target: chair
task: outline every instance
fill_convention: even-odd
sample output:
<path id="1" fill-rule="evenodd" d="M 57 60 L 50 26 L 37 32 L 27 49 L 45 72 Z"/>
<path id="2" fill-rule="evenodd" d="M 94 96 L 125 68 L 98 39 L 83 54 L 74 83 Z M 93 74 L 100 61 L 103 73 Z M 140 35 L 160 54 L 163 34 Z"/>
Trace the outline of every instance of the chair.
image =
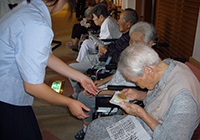
<path id="1" fill-rule="evenodd" d="M 154 42 L 152 48 L 156 50 L 158 50 L 162 53 L 165 53 L 158 47 L 169 47 L 169 44 L 165 43 L 162 43 L 158 42 L 158 38 L 155 39 L 155 44 Z"/>
<path id="2" fill-rule="evenodd" d="M 95 99 L 96 100 L 95 103 L 96 103 L 95 105 L 95 109 L 96 109 L 93 117 L 94 119 L 105 116 L 109 116 L 118 114 L 122 114 L 122 111 L 118 109 L 120 108 L 120 107 L 116 105 L 114 105 L 109 102 L 112 97 L 113 96 L 109 96 L 103 95 L 105 96 L 99 96 L 97 95 Z M 99 93 L 104 90 L 115 90 L 115 91 L 119 90 L 119 91 L 125 88 L 134 88 L 138 90 L 147 91 L 147 89 L 141 89 L 141 88 L 137 86 L 133 86 L 119 85 L 120 86 L 116 85 L 108 85 L 107 88 L 104 89 L 99 91 Z M 134 100 L 136 101 L 132 101 L 132 103 L 136 104 L 142 107 L 144 107 L 144 105 L 142 101 L 140 101 Z"/>
<path id="3" fill-rule="evenodd" d="M 93 65 L 93 67 L 88 69 L 86 72 L 86 74 L 94 80 L 98 80 L 103 79 L 115 73 L 117 68 L 117 64 L 111 64 L 113 63 L 105 64 L 105 60 L 106 62 L 107 58 L 99 58 L 100 63 Z M 162 52 L 163 52 L 159 47 L 158 49 L 158 45 L 160 47 L 169 47 L 169 44 L 165 43 L 163 43 L 157 42 L 157 38 L 155 44 L 154 42 L 152 48 L 156 50 L 157 49 Z M 103 73 L 101 72 L 104 71 Z"/>
<path id="4" fill-rule="evenodd" d="M 187 61 L 187 62 L 184 63 L 192 70 L 192 71 L 197 78 L 200 83 L 200 68 L 193 64 Z M 200 123 L 194 132 L 193 136 L 191 140 L 200 140 Z"/>
<path id="5" fill-rule="evenodd" d="M 74 51 L 79 51 L 82 43 L 84 40 L 89 38 L 89 35 L 90 33 L 96 36 L 97 38 L 99 36 L 100 32 L 100 30 L 96 30 L 98 31 L 91 29 L 87 32 L 89 33 L 83 34 L 81 35 L 78 45 L 78 49 L 71 49 Z M 109 16 L 113 16 L 113 15 L 117 17 L 119 17 L 119 13 L 120 13 L 122 12 L 115 10 L 117 9 L 111 9 L 109 10 L 110 14 Z M 118 39 L 102 39 L 102 41 L 107 42 L 111 42 L 116 40 Z"/>
<path id="6" fill-rule="evenodd" d="M 112 58 L 113 57 L 108 57 L 107 59 L 103 58 L 104 59 L 99 58 L 99 60 L 100 62 L 92 66 L 92 68 L 90 68 L 84 73 L 89 76 L 93 81 L 102 79 L 107 77 L 115 73 L 117 68 L 118 67 L 114 64 L 115 65 L 111 64 L 110 63 L 110 62 Z"/>

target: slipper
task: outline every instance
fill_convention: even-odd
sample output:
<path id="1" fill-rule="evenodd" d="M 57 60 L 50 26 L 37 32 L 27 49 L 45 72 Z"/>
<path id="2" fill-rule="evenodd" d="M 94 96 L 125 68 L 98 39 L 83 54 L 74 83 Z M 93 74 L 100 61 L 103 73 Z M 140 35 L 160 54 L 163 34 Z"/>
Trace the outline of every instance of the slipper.
<path id="1" fill-rule="evenodd" d="M 73 49 L 71 47 L 73 46 L 73 42 L 71 41 L 72 42 L 68 42 L 65 44 L 67 48 Z"/>
<path id="2" fill-rule="evenodd" d="M 71 49 L 78 49 L 78 46 L 73 45 L 72 44 Z"/>
<path id="3" fill-rule="evenodd" d="M 74 136 L 75 139 L 78 140 L 83 140 L 85 135 L 85 133 L 82 128 L 81 130 L 77 132 Z"/>

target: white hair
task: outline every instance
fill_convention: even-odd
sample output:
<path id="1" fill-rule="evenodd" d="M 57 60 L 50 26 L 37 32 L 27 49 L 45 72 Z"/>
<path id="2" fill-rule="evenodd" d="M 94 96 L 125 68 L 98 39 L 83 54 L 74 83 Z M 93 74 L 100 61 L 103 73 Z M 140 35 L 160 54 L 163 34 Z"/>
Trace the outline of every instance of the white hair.
<path id="1" fill-rule="evenodd" d="M 144 44 L 136 44 L 128 47 L 121 53 L 118 64 L 118 69 L 120 72 L 122 74 L 127 77 L 128 76 L 133 78 L 142 77 L 144 73 L 144 67 L 149 66 L 156 66 L 160 63 L 160 59 L 157 53 L 151 48 Z"/>
<path id="2" fill-rule="evenodd" d="M 154 41 L 156 39 L 157 33 L 155 28 L 152 24 L 145 22 L 142 21 L 138 22 L 131 27 L 129 33 L 129 35 L 130 37 L 133 32 L 137 32 L 143 34 L 144 38 L 144 41 L 147 45 L 150 41 Z"/>

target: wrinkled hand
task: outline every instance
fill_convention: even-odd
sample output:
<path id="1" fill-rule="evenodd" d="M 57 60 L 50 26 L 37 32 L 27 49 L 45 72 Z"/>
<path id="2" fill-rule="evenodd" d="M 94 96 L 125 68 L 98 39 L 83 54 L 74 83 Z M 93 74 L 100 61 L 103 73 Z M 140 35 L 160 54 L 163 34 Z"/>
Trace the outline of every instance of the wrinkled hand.
<path id="1" fill-rule="evenodd" d="M 133 100 L 138 100 L 143 101 L 146 97 L 147 93 L 142 91 L 137 90 L 133 88 L 125 88 L 127 89 L 123 89 L 121 92 L 125 94 L 126 96 L 130 97 L 131 102 Z"/>
<path id="2" fill-rule="evenodd" d="M 122 102 L 122 106 L 123 105 L 126 107 L 121 106 L 121 108 L 123 108 L 127 113 L 131 115 L 138 116 L 140 117 L 142 109 L 143 111 L 144 109 L 143 108 L 136 104 L 126 102 Z"/>
<path id="3" fill-rule="evenodd" d="M 130 100 L 136 100 L 137 98 L 137 90 L 130 88 L 126 88 L 122 90 L 121 93 L 123 93 L 127 96 L 131 98 Z"/>
<path id="4" fill-rule="evenodd" d="M 99 95 L 110 95 L 110 96 L 114 95 L 115 91 L 111 90 L 104 90 L 100 92 Z"/>
<path id="5" fill-rule="evenodd" d="M 75 116 L 80 119 L 83 119 L 89 117 L 89 115 L 84 113 L 83 110 L 83 109 L 87 111 L 90 111 L 90 109 L 83 104 L 77 100 L 73 100 L 69 105 L 68 107 L 71 113 Z"/>
<path id="6" fill-rule="evenodd" d="M 99 53 L 101 56 L 107 52 L 107 46 L 103 46 L 99 45 L 98 48 Z"/>
<path id="7" fill-rule="evenodd" d="M 84 89 L 90 93 L 91 94 L 96 95 L 98 90 L 97 88 L 91 79 L 92 78 L 90 78 L 87 76 L 85 76 L 84 79 L 83 78 L 80 82 Z"/>
<path id="8" fill-rule="evenodd" d="M 104 84 L 103 80 L 96 80 L 94 83 L 96 87 L 98 87 Z"/>

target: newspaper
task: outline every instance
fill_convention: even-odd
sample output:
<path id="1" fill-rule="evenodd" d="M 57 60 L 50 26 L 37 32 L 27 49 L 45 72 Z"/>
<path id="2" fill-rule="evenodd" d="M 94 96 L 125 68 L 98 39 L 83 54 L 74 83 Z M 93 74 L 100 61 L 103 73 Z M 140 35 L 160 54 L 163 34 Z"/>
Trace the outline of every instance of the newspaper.
<path id="1" fill-rule="evenodd" d="M 125 118 L 110 126 L 106 127 L 107 131 L 108 132 L 111 139 L 114 140 L 152 140 L 148 133 L 146 131 L 135 117 L 130 115 L 128 115 Z"/>
<path id="2" fill-rule="evenodd" d="M 104 42 L 96 36 L 91 33 L 89 33 L 89 39 L 93 40 L 92 41 L 96 42 L 97 45 L 105 46 Z"/>

